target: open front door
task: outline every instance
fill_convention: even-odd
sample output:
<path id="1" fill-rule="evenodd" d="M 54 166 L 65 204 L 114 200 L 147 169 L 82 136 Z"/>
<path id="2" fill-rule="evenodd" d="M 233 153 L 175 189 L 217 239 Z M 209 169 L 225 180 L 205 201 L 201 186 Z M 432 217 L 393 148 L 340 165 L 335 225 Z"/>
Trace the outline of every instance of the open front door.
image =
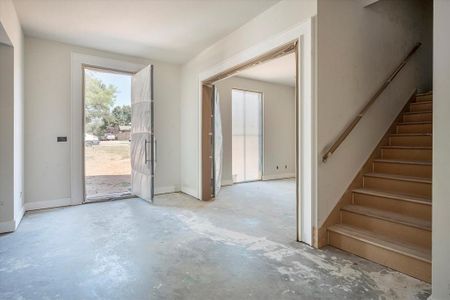
<path id="1" fill-rule="evenodd" d="M 131 106 L 132 110 L 131 131 L 131 185 L 133 194 L 147 201 L 152 202 L 154 194 L 154 185 L 155 141 L 153 123 L 153 66 L 149 65 L 134 75 L 132 81 L 132 91 Z"/>

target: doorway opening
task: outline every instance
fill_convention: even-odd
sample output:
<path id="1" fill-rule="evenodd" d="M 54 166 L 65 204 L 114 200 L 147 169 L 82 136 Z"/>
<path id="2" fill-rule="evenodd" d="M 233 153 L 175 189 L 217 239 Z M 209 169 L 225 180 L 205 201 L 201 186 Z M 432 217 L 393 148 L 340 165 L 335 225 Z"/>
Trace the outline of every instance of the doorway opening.
<path id="1" fill-rule="evenodd" d="M 154 129 L 154 106 L 153 65 L 149 65 L 136 72 L 130 72 L 87 65 L 82 65 L 82 108 L 83 160 L 83 180 L 84 202 L 102 201 L 132 197 L 136 196 L 148 202 L 153 202 L 156 155 L 156 141 Z"/>
<path id="2" fill-rule="evenodd" d="M 132 196 L 131 191 L 131 163 L 130 152 L 132 116 L 131 107 L 132 74 L 128 72 L 117 71 L 94 67 L 83 66 L 83 95 L 84 161 L 84 186 L 86 202 L 128 197 Z"/>
<path id="3" fill-rule="evenodd" d="M 236 197 L 254 207 L 272 207 L 267 217 L 276 220 L 281 235 L 285 234 L 291 238 L 295 235 L 299 241 L 298 190 L 298 103 L 298 42 L 294 41 L 258 58 L 212 77 L 202 82 L 202 161 L 202 190 L 202 200 L 210 200 L 214 198 L 218 201 L 225 201 L 231 197 Z"/>

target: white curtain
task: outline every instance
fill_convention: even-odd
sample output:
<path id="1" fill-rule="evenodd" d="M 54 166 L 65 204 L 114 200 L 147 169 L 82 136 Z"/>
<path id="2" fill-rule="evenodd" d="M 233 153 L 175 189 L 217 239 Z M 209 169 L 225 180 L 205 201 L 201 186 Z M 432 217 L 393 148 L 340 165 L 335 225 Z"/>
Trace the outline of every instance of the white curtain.
<path id="1" fill-rule="evenodd" d="M 214 102 L 214 148 L 215 178 L 215 196 L 217 196 L 220 190 L 221 186 L 222 177 L 223 155 L 223 145 L 222 124 L 221 120 L 220 99 L 218 89 L 214 86 L 214 93 L 215 97 Z"/>

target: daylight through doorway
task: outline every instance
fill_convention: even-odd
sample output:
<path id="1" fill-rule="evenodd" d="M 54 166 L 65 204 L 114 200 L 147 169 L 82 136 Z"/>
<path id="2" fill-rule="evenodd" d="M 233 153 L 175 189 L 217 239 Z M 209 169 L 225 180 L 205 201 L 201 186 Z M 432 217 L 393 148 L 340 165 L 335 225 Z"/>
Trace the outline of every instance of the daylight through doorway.
<path id="1" fill-rule="evenodd" d="M 131 90 L 132 74 L 114 72 L 93 68 L 84 68 L 84 159 L 85 193 L 86 201 L 92 201 L 113 198 L 118 198 L 131 195 L 130 131 L 131 127 Z"/>

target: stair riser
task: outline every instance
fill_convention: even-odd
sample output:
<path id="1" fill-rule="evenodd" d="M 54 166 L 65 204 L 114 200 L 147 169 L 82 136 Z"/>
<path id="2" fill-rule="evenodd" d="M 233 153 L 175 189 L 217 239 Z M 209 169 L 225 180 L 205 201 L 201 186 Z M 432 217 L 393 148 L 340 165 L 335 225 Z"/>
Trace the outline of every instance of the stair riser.
<path id="1" fill-rule="evenodd" d="M 368 216 L 353 213 L 345 211 L 341 211 L 342 223 L 354 226 L 393 238 L 394 239 L 403 241 L 423 247 L 431 247 L 431 231 L 429 231 L 410 226 L 392 222 Z"/>
<path id="2" fill-rule="evenodd" d="M 432 101 L 433 96 L 431 95 L 422 95 L 424 96 L 419 96 L 415 97 L 415 102 L 431 101 Z"/>
<path id="3" fill-rule="evenodd" d="M 396 199 L 357 193 L 353 193 L 353 203 L 359 205 L 370 207 L 377 209 L 399 213 L 409 216 L 419 218 L 425 220 L 431 221 L 431 214 L 432 209 L 431 205 L 424 204 Z"/>
<path id="4" fill-rule="evenodd" d="M 401 134 L 402 133 L 432 133 L 432 124 L 403 124 L 401 125 L 397 125 L 397 133 Z"/>
<path id="5" fill-rule="evenodd" d="M 333 232 L 329 232 L 329 244 L 335 247 L 355 254 L 359 256 L 396 270 L 427 282 L 431 282 L 431 264 L 390 250 L 386 249 Z"/>
<path id="6" fill-rule="evenodd" d="M 432 136 L 390 136 L 389 141 L 391 146 L 427 146 L 431 147 L 432 145 Z"/>
<path id="7" fill-rule="evenodd" d="M 419 177 L 431 178 L 432 174 L 432 169 L 431 165 L 410 164 L 396 163 L 374 162 L 373 167 L 373 171 L 377 173 L 384 173 L 402 175 L 412 176 Z"/>
<path id="8" fill-rule="evenodd" d="M 415 122 L 428 121 L 432 121 L 432 113 L 422 113 L 418 114 L 404 114 L 403 117 L 403 122 Z"/>
<path id="9" fill-rule="evenodd" d="M 369 188 L 381 190 L 388 192 L 402 193 L 405 194 L 423 196 L 427 197 L 431 197 L 431 185 L 432 184 L 428 183 L 405 181 L 394 179 L 381 178 L 373 177 L 364 177 L 364 187 Z"/>
<path id="10" fill-rule="evenodd" d="M 420 102 L 410 103 L 410 110 L 411 112 L 422 111 L 432 111 L 432 103 L 423 102 L 423 103 Z"/>
<path id="11" fill-rule="evenodd" d="M 418 160 L 431 161 L 432 159 L 432 150 L 430 149 L 382 149 L 381 154 L 383 159 L 388 159 L 411 160 Z"/>

